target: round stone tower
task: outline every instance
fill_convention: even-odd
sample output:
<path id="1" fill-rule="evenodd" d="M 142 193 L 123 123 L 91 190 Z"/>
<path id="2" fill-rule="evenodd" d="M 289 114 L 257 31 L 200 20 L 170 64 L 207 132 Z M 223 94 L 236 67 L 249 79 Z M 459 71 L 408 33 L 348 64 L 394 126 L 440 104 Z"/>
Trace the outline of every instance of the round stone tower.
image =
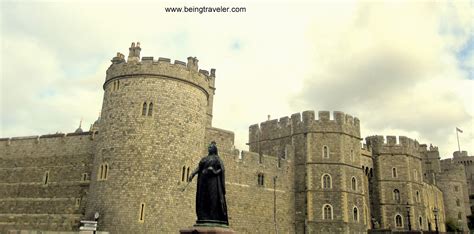
<path id="1" fill-rule="evenodd" d="M 86 218 L 92 219 L 95 213 L 99 212 L 99 229 L 113 233 L 154 233 L 175 232 L 184 226 L 192 225 L 195 221 L 194 206 L 194 187 L 190 186 L 189 191 L 181 192 L 185 182 L 182 166 L 187 165 L 192 169 L 203 155 L 205 130 L 211 124 L 215 74 L 213 69 L 210 74 L 206 71 L 198 69 L 198 62 L 196 58 L 189 57 L 187 63 L 179 61 L 172 63 L 167 58 L 160 58 L 156 61 L 151 57 L 144 57 L 140 60 L 140 44 L 132 43 L 127 62 L 123 54 L 117 53 L 108 69 L 104 86 L 104 96 L 101 116 L 98 126 L 99 131 L 86 213 Z"/>

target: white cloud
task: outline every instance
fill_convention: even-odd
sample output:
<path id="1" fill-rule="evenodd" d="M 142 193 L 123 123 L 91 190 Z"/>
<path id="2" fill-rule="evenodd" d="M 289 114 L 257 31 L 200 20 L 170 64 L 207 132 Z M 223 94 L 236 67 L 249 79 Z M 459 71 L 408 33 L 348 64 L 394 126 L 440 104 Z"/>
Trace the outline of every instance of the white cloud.
<path id="1" fill-rule="evenodd" d="M 472 80 L 466 80 L 466 72 L 460 69 L 460 62 L 456 56 L 470 38 L 469 4 L 402 3 L 310 2 L 280 2 L 273 4 L 243 2 L 185 1 L 172 1 L 157 3 L 143 1 L 139 3 L 124 2 L 29 3 L 8 3 L 2 10 L 2 53 L 0 58 L 2 67 L 2 136 L 12 136 L 74 131 L 81 116 L 88 125 L 97 118 L 102 99 L 102 85 L 109 60 L 118 51 L 127 54 L 129 43 L 138 40 L 142 42 L 142 56 L 166 57 L 185 61 L 187 56 L 197 56 L 202 69 L 217 68 L 214 126 L 235 131 L 237 148 L 246 148 L 248 125 L 266 120 L 267 115 L 277 118 L 308 109 L 321 110 L 340 110 L 357 116 L 362 120 L 363 134 L 402 134 L 439 145 L 444 155 L 455 149 L 454 126 L 464 127 L 465 133 L 460 141 L 473 153 Z M 185 5 L 214 6 L 223 5 L 247 7 L 247 13 L 231 14 L 164 13 L 164 7 Z M 468 60 L 472 66 L 472 52 Z"/>

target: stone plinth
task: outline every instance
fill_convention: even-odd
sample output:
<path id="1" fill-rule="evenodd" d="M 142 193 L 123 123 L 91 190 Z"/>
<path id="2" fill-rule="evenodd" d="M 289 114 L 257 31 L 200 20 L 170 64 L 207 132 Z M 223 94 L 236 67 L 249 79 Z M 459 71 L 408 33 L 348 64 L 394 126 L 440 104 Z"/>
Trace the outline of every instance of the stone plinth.
<path id="1" fill-rule="evenodd" d="M 193 226 L 195 227 L 191 227 L 183 229 L 180 230 L 180 234 L 233 234 L 235 233 L 232 229 L 228 228 L 220 227 L 200 226 Z"/>

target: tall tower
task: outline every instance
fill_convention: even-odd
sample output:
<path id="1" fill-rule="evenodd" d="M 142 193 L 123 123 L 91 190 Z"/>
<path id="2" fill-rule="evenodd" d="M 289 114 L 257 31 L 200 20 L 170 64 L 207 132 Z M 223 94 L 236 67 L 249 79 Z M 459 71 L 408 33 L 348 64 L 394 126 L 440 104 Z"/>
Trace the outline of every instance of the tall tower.
<path id="1" fill-rule="evenodd" d="M 210 124 L 209 110 L 211 109 L 215 75 L 214 69 L 211 75 L 206 71 L 198 69 L 198 59 L 190 57 L 187 63 L 179 61 L 172 63 L 166 57 L 155 60 L 151 57 L 140 58 L 140 44 L 132 43 L 127 62 L 124 55 L 119 53 L 112 60 L 112 65 L 108 68 L 104 86 L 104 97 L 100 120 L 98 124 L 99 131 L 86 213 L 86 218 L 92 218 L 95 212 L 100 212 L 99 229 L 116 233 L 154 233 L 175 232 L 184 225 L 191 225 L 195 222 L 194 207 L 194 197 L 191 192 L 182 193 L 182 164 L 195 165 L 203 155 L 205 130 Z"/>
<path id="2" fill-rule="evenodd" d="M 250 151 L 277 156 L 284 155 L 284 152 L 290 148 L 294 149 L 295 181 L 295 228 L 297 233 L 332 233 L 365 232 L 369 225 L 370 216 L 367 201 L 368 192 L 363 183 L 365 175 L 362 166 L 360 136 L 360 124 L 358 119 L 340 112 L 334 112 L 334 118 L 330 120 L 330 111 L 319 111 L 317 120 L 314 111 L 304 111 L 306 112 L 293 114 L 290 118 L 284 117 L 279 120 L 270 120 L 257 125 L 250 126 L 249 137 L 249 145 Z"/>
<path id="3" fill-rule="evenodd" d="M 423 183 L 421 157 L 419 153 L 419 142 L 403 136 L 398 137 L 398 143 L 396 136 L 386 136 L 386 142 L 383 136 L 371 136 L 366 138 L 367 145 L 372 149 L 374 161 L 375 176 L 374 181 L 375 183 L 372 200 L 374 201 L 373 214 L 374 218 L 379 222 L 382 228 L 391 228 L 397 230 L 407 230 L 410 225 L 411 230 L 427 230 L 429 225 L 426 220 L 434 207 L 441 209 L 437 204 L 442 202 L 442 197 L 435 199 L 436 204 L 425 207 L 429 202 L 426 195 L 428 191 L 426 187 Z M 411 214 L 408 222 L 408 212 Z"/>

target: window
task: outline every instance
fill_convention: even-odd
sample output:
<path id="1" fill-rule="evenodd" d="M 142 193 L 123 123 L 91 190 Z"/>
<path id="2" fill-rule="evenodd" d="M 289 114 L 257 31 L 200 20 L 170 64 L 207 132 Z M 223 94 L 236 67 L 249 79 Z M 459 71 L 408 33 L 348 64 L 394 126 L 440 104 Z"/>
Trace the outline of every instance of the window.
<path id="1" fill-rule="evenodd" d="M 398 203 L 400 203 L 400 193 L 398 189 L 394 189 L 396 190 L 393 190 L 393 200 Z"/>
<path id="2" fill-rule="evenodd" d="M 358 210 L 357 207 L 354 207 L 353 210 L 353 220 L 354 222 L 358 222 L 359 220 Z"/>
<path id="3" fill-rule="evenodd" d="M 333 218 L 332 206 L 328 204 L 325 204 L 323 207 L 323 219 L 326 220 L 332 220 Z"/>
<path id="4" fill-rule="evenodd" d="M 459 189 L 459 187 L 458 186 L 454 186 L 454 190 L 457 192 Z"/>
<path id="5" fill-rule="evenodd" d="M 258 176 L 258 185 L 260 186 L 264 186 L 264 174 L 263 173 L 259 173 Z"/>
<path id="6" fill-rule="evenodd" d="M 108 164 L 106 163 L 102 163 L 99 168 L 98 176 L 98 180 L 106 180 L 108 175 Z"/>
<path id="7" fill-rule="evenodd" d="M 147 103 L 145 102 L 144 101 L 142 111 L 142 115 L 145 116 L 146 115 L 147 107 Z"/>
<path id="8" fill-rule="evenodd" d="M 392 176 L 393 178 L 397 178 L 397 169 L 396 168 L 392 168 Z"/>
<path id="9" fill-rule="evenodd" d="M 456 201 L 456 204 L 459 208 L 460 204 L 460 200 L 458 198 Z"/>
<path id="10" fill-rule="evenodd" d="M 357 182 L 355 177 L 352 177 L 351 182 L 351 186 L 353 191 L 356 191 L 357 189 Z"/>
<path id="11" fill-rule="evenodd" d="M 354 161 L 354 152 L 352 149 L 350 152 L 350 157 L 351 161 Z"/>
<path id="12" fill-rule="evenodd" d="M 187 168 L 186 181 L 189 179 L 190 173 L 190 168 L 189 167 Z"/>
<path id="13" fill-rule="evenodd" d="M 82 179 L 80 180 L 85 181 L 86 181 L 88 176 L 88 174 L 87 173 L 83 173 L 82 175 Z"/>
<path id="14" fill-rule="evenodd" d="M 76 208 L 80 207 L 81 199 L 82 198 L 76 198 L 75 201 L 75 206 Z"/>
<path id="15" fill-rule="evenodd" d="M 323 146 L 323 158 L 329 158 L 329 150 L 328 146 Z"/>
<path id="16" fill-rule="evenodd" d="M 420 231 L 422 229 L 423 225 L 423 221 L 421 220 L 423 220 L 421 216 L 419 217 L 419 221 Z"/>
<path id="17" fill-rule="evenodd" d="M 44 185 L 47 185 L 49 181 L 49 171 L 46 171 L 44 175 L 44 177 L 43 181 Z"/>
<path id="18" fill-rule="evenodd" d="M 322 177 L 322 188 L 324 189 L 328 189 L 332 188 L 332 184 L 331 177 L 329 174 L 324 174 Z"/>
<path id="19" fill-rule="evenodd" d="M 117 84 L 117 91 L 120 87 L 120 81 L 118 79 Z"/>
<path id="20" fill-rule="evenodd" d="M 399 228 L 403 227 L 403 220 L 401 215 L 399 214 L 398 213 L 395 217 L 395 225 L 398 229 Z"/>
<path id="21" fill-rule="evenodd" d="M 182 174 L 181 181 L 184 182 L 185 180 L 185 174 L 186 168 L 184 165 L 182 168 Z"/>
<path id="22" fill-rule="evenodd" d="M 420 195 L 419 191 L 416 191 L 416 201 L 419 202 L 420 202 Z"/>
<path id="23" fill-rule="evenodd" d="M 139 222 L 143 223 L 144 221 L 145 207 L 145 203 L 141 203 L 140 206 L 139 218 Z"/>
<path id="24" fill-rule="evenodd" d="M 148 116 L 152 116 L 153 110 L 153 104 L 151 101 L 148 108 Z"/>

